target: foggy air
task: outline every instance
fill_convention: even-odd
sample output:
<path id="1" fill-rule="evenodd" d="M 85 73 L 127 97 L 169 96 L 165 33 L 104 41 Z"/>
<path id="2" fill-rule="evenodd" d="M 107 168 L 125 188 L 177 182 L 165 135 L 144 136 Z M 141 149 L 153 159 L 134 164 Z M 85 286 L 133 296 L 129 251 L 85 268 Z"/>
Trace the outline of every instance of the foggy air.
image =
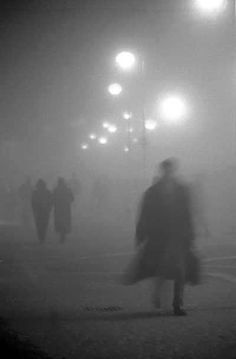
<path id="1" fill-rule="evenodd" d="M 0 343 L 7 356 L 34 358 L 177 358 L 202 358 L 231 359 L 236 357 L 235 301 L 236 297 L 236 161 L 236 110 L 235 106 L 236 80 L 235 42 L 236 38 L 236 0 L 99 0 L 15 1 L 2 2 L 0 14 L 1 65 L 0 198 L 0 332 Z"/>

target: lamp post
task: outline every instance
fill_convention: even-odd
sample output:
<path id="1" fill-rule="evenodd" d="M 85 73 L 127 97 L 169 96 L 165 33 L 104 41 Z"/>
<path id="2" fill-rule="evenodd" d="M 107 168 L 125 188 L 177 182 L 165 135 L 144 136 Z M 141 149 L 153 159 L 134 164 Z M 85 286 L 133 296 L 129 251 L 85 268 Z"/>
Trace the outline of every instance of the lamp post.
<path id="1" fill-rule="evenodd" d="M 142 58 L 138 61 L 136 57 L 132 52 L 128 51 L 122 51 L 116 55 L 115 60 L 116 64 L 121 70 L 126 71 L 130 71 L 135 68 L 138 62 L 138 64 L 139 71 L 141 76 L 142 98 L 143 103 L 142 106 L 142 112 L 141 116 L 142 120 L 142 139 L 141 143 L 143 150 L 143 177 L 145 183 L 146 177 L 146 157 L 147 147 L 146 130 L 145 123 L 146 119 L 145 114 L 144 101 L 145 95 L 144 90 L 145 92 L 145 86 L 144 82 L 145 78 L 144 73 L 144 61 Z M 128 114 L 126 114 L 127 118 L 128 121 L 130 118 Z"/>

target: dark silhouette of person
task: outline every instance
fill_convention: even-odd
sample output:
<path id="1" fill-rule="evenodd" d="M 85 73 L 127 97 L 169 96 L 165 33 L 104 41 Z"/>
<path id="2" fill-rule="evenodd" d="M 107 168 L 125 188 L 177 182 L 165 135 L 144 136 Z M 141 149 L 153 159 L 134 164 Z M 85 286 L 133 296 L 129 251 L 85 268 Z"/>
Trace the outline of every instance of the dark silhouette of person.
<path id="1" fill-rule="evenodd" d="M 57 185 L 53 192 L 54 217 L 55 231 L 59 234 L 60 238 L 60 242 L 62 243 L 66 240 L 66 235 L 71 232 L 71 205 L 73 201 L 73 194 L 71 190 L 67 185 L 63 177 L 58 177 Z"/>
<path id="2" fill-rule="evenodd" d="M 52 207 L 52 196 L 51 192 L 47 189 L 47 185 L 43 179 L 39 179 L 36 184 L 35 188 L 32 193 L 31 203 L 32 205 L 33 215 L 37 232 L 37 235 L 40 242 L 44 242 L 45 240 L 49 222 L 50 214 Z"/>
<path id="3" fill-rule="evenodd" d="M 187 266 L 189 253 L 191 250 L 194 237 L 194 232 L 191 207 L 190 193 L 187 185 L 180 180 L 176 175 L 178 165 L 176 159 L 167 159 L 161 163 L 159 167 L 161 174 L 151 187 L 147 189 L 143 196 L 136 227 L 136 240 L 139 250 L 135 266 L 135 272 L 129 285 L 146 278 L 154 278 L 158 292 L 160 289 L 160 282 L 164 282 L 166 279 L 174 281 L 174 290 L 173 307 L 175 315 L 187 315 L 183 308 L 183 299 L 184 287 L 187 276 Z M 159 307 L 159 297 L 153 299 L 155 307 Z"/>

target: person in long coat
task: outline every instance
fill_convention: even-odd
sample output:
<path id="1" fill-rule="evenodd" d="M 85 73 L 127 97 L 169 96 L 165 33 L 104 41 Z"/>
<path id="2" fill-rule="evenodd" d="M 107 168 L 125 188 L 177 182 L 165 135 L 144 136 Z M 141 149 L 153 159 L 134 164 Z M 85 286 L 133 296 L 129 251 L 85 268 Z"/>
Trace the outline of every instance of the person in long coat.
<path id="1" fill-rule="evenodd" d="M 45 240 L 46 235 L 48 227 L 52 205 L 52 194 L 47 188 L 45 181 L 41 179 L 39 179 L 36 184 L 35 188 L 32 193 L 31 202 L 35 224 L 37 232 L 37 235 L 40 242 L 44 242 Z"/>
<path id="2" fill-rule="evenodd" d="M 59 234 L 61 242 L 64 242 L 67 234 L 71 232 L 71 207 L 73 200 L 73 194 L 71 190 L 67 185 L 64 179 L 61 176 L 58 180 L 56 188 L 54 190 L 53 194 L 54 216 L 54 221 L 55 231 Z"/>
<path id="3" fill-rule="evenodd" d="M 174 281 L 174 293 L 173 306 L 175 315 L 185 315 L 186 313 L 183 309 L 183 297 L 184 285 L 187 280 L 188 274 L 188 264 L 192 245 L 194 238 L 194 229 L 191 208 L 190 194 L 186 185 L 176 177 L 177 163 L 176 159 L 167 159 L 160 164 L 161 175 L 159 179 L 144 193 L 136 227 L 136 239 L 139 249 L 135 264 L 135 269 L 132 273 L 132 278 L 128 278 L 131 284 L 147 278 L 158 278 L 172 280 Z"/>

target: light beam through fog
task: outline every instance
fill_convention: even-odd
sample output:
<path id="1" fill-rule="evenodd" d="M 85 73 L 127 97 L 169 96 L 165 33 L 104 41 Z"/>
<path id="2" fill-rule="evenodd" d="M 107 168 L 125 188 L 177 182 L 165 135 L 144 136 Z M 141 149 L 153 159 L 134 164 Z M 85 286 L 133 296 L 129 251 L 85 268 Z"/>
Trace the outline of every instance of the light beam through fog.
<path id="1" fill-rule="evenodd" d="M 200 12 L 203 15 L 208 16 L 212 16 L 217 15 L 223 12 L 225 9 L 227 5 L 227 1 L 229 0 L 194 0 L 194 4 L 196 11 Z"/>

